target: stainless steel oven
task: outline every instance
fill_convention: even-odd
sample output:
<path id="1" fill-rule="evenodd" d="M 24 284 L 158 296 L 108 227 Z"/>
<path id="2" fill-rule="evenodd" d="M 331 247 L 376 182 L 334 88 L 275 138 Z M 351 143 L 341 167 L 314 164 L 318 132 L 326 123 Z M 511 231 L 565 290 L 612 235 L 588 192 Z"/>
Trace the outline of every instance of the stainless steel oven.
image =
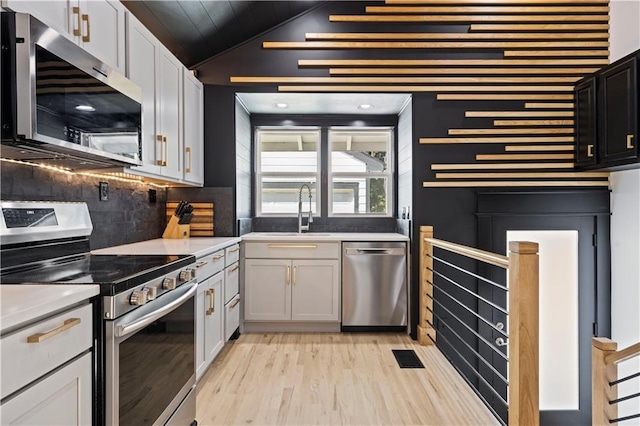
<path id="1" fill-rule="evenodd" d="M 134 310 L 106 323 L 106 425 L 137 426 L 160 424 L 191 424 L 195 408 L 195 297 L 198 281 L 192 280 Z M 139 296 L 134 295 L 129 297 L 148 298 L 143 289 Z"/>

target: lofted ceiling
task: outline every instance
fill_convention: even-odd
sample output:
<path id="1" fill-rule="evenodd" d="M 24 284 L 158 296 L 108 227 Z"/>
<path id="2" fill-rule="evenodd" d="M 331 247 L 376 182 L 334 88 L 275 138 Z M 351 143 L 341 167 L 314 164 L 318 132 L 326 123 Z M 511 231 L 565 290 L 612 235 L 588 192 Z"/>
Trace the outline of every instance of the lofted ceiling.
<path id="1" fill-rule="evenodd" d="M 253 1 L 231 0 L 191 0 L 187 1 L 169 0 L 123 0 L 124 5 L 184 64 L 189 68 L 226 50 L 241 43 L 310 9 L 322 2 L 313 0 L 291 1 Z"/>

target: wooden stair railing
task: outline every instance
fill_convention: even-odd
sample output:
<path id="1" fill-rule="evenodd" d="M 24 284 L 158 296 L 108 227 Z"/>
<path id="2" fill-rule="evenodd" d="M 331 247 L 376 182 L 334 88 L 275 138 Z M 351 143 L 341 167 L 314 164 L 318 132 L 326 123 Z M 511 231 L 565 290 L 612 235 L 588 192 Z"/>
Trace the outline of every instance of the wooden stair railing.
<path id="1" fill-rule="evenodd" d="M 636 357 L 640 356 L 640 342 L 618 351 L 617 343 L 607 338 L 595 337 L 592 341 L 592 425 L 605 425 L 616 424 L 620 421 L 635 419 L 640 419 L 640 413 L 633 414 L 618 418 L 618 403 L 626 400 L 640 397 L 640 393 L 619 398 L 617 385 L 622 382 L 640 377 L 640 372 L 622 378 L 618 378 L 618 364 Z"/>
<path id="2" fill-rule="evenodd" d="M 539 267 L 538 244 L 531 242 L 509 242 L 509 256 L 501 255 L 446 241 L 435 239 L 432 226 L 420 226 L 420 232 L 419 297 L 418 342 L 423 345 L 433 344 L 438 340 L 434 325 L 434 298 L 433 248 L 437 247 L 479 261 L 506 269 L 509 275 L 508 326 L 509 335 L 508 340 L 508 425 L 539 425 Z"/>

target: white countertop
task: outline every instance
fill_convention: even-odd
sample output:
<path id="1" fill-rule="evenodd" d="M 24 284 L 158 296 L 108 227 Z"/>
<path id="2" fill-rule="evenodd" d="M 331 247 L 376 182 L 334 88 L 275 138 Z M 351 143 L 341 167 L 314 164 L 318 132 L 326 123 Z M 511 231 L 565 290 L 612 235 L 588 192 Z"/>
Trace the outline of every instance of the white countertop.
<path id="1" fill-rule="evenodd" d="M 303 240 L 308 241 L 322 241 L 333 242 L 356 241 L 409 241 L 409 238 L 401 234 L 395 233 L 325 233 L 317 232 L 300 233 L 290 232 L 253 232 L 242 236 L 242 241 L 299 241 Z"/>
<path id="2" fill-rule="evenodd" d="M 99 294 L 99 285 L 33 285 L 29 284 L 9 285 L 0 285 L 0 331 L 8 330 L 24 323 L 28 323 L 56 312 Z"/>
<path id="3" fill-rule="evenodd" d="M 196 237 L 184 239 L 156 239 L 101 249 L 92 251 L 92 254 L 127 255 L 194 255 L 197 257 L 203 256 L 237 243 L 241 240 L 239 237 Z"/>

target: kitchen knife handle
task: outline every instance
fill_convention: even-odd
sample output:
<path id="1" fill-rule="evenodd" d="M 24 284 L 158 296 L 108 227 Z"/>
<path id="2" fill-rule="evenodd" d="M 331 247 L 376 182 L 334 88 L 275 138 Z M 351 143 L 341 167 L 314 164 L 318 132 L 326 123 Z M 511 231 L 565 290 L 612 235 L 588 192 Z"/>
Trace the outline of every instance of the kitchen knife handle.
<path id="1" fill-rule="evenodd" d="M 73 35 L 76 36 L 82 36 L 81 31 L 82 25 L 80 9 L 80 8 L 76 6 L 72 8 L 72 13 L 77 16 L 77 28 L 74 27 L 73 31 Z"/>
<path id="2" fill-rule="evenodd" d="M 185 170 L 186 173 L 191 173 L 192 156 L 191 147 L 186 147 L 185 150 L 188 155 L 188 165 Z"/>

